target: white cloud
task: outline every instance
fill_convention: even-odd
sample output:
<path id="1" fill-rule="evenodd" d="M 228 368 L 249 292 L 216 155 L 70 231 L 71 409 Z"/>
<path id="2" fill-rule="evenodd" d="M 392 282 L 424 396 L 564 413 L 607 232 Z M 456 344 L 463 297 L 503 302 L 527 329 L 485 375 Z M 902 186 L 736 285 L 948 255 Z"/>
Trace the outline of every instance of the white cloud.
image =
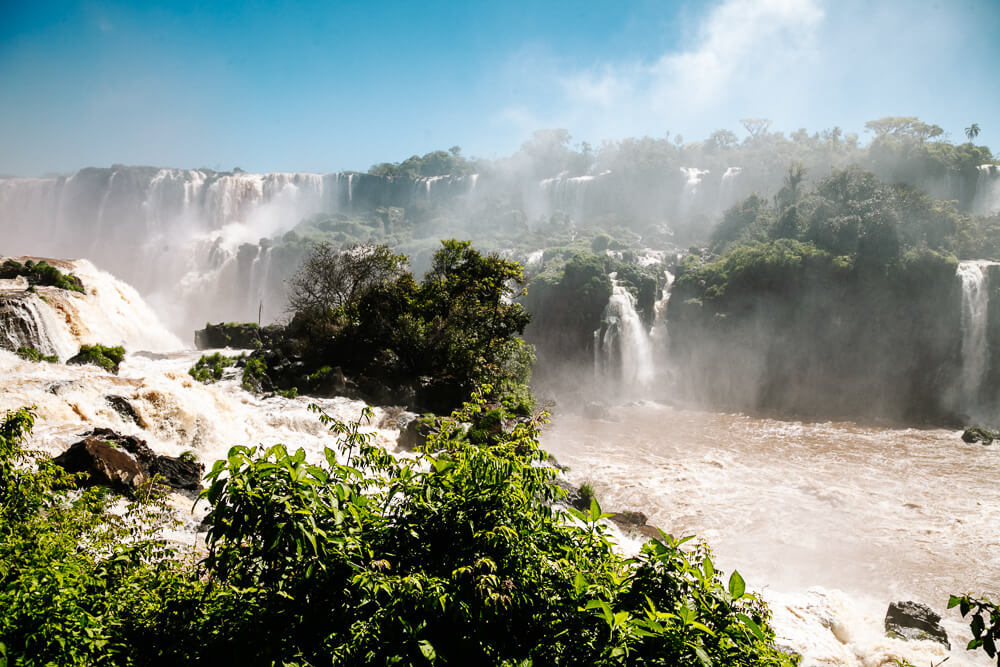
<path id="1" fill-rule="evenodd" d="M 725 0 L 708 11 L 694 32 L 694 37 L 685 47 L 664 53 L 653 61 L 604 64 L 588 69 L 551 73 L 558 67 L 534 62 L 536 77 L 552 77 L 547 87 L 561 97 L 553 100 L 550 93 L 548 109 L 527 112 L 522 102 L 516 116 L 521 121 L 528 117 L 546 121 L 544 125 L 566 127 L 595 139 L 667 129 L 670 123 L 685 125 L 708 110 L 717 110 L 737 99 L 761 97 L 763 91 L 780 85 L 787 87 L 805 76 L 808 64 L 816 59 L 816 34 L 824 20 L 824 11 L 819 0 Z M 739 115 L 757 115 L 756 109 L 740 109 Z M 499 115 L 510 117 L 512 109 Z"/>

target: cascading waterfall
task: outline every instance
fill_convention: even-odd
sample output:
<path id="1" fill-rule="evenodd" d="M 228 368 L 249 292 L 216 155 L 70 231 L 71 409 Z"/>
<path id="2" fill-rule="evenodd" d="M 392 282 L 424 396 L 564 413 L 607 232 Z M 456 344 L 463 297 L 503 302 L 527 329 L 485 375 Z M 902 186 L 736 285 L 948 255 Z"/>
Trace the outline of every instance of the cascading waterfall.
<path id="1" fill-rule="evenodd" d="M 678 214 L 682 216 L 686 216 L 694 209 L 701 183 L 704 176 L 709 174 L 710 170 L 704 170 L 694 167 L 680 167 L 680 171 L 685 175 L 685 180 L 681 196 L 678 205 Z"/>
<path id="2" fill-rule="evenodd" d="M 310 216 L 386 205 L 407 207 L 415 201 L 438 200 L 468 193 L 476 185 L 476 176 L 439 176 L 422 180 L 418 198 L 409 179 L 391 179 L 366 174 L 248 173 L 115 166 L 109 169 L 87 168 L 63 178 L 0 178 L 0 242 L 5 253 L 54 257 L 85 257 L 134 286 L 160 308 L 175 331 L 187 333 L 210 319 L 256 320 L 261 295 L 283 293 L 282 276 L 271 270 L 272 260 L 261 239 L 274 238 Z M 249 277 L 238 261 L 246 245 L 255 246 L 260 260 L 251 272 L 277 284 L 251 286 L 239 280 Z"/>
<path id="3" fill-rule="evenodd" d="M 978 166 L 978 175 L 973 206 L 973 210 L 984 215 L 989 215 L 1000 213 L 1000 165 L 985 164 Z"/>
<path id="4" fill-rule="evenodd" d="M 654 358 L 649 334 L 635 308 L 635 299 L 626 287 L 618 283 L 616 272 L 609 275 L 614 289 L 603 314 L 604 325 L 595 335 L 595 371 L 600 382 L 607 373 L 624 387 L 640 389 L 648 386 L 654 376 Z"/>
<path id="5" fill-rule="evenodd" d="M 739 176 L 743 171 L 743 167 L 729 167 L 723 174 L 721 179 L 717 201 L 718 203 L 718 210 L 720 213 L 728 208 L 737 201 L 735 186 L 735 182 Z"/>
<path id="6" fill-rule="evenodd" d="M 989 353 L 987 337 L 989 299 L 989 267 L 998 263 L 982 260 L 962 261 L 956 271 L 962 286 L 962 369 L 960 379 L 960 396 L 966 409 L 977 405 L 983 380 L 989 361 Z"/>
<path id="7" fill-rule="evenodd" d="M 666 344 L 667 340 L 666 308 L 670 297 L 670 290 L 674 281 L 674 275 L 669 271 L 664 270 L 664 286 L 661 291 L 661 296 L 656 302 L 654 308 L 654 322 L 650 332 L 650 339 L 656 342 L 657 345 L 662 347 Z"/>
<path id="8" fill-rule="evenodd" d="M 8 303 L 21 303 L 20 311 L 0 316 L 0 325 L 9 326 L 9 315 L 20 317 L 24 325 L 17 325 L 30 333 L 30 339 L 16 345 L 11 342 L 4 344 L 0 337 L 0 346 L 15 350 L 21 344 L 32 346 L 46 354 L 54 354 L 63 360 L 75 354 L 82 344 L 122 345 L 129 351 L 171 352 L 184 348 L 180 340 L 168 331 L 134 288 L 99 270 L 86 260 L 77 260 L 70 262 L 58 262 L 59 268 L 80 278 L 86 290 L 85 294 L 49 287 L 38 286 L 30 293 L 22 278 L 15 281 L 0 281 L 0 299 Z"/>

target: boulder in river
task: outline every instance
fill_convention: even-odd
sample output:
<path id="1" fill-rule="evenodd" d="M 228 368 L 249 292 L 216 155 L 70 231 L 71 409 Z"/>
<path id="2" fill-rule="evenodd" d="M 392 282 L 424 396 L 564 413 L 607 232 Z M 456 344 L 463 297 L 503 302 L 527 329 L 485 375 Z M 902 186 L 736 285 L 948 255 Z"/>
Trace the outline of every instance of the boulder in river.
<path id="1" fill-rule="evenodd" d="M 610 519 L 623 530 L 638 533 L 646 537 L 651 538 L 660 539 L 661 536 L 659 530 L 654 526 L 647 524 L 648 518 L 643 512 L 626 510 L 618 513 L 613 513 Z"/>
<path id="2" fill-rule="evenodd" d="M 974 443 L 979 442 L 985 445 L 989 445 L 1000 435 L 987 429 L 979 427 L 966 428 L 962 435 L 962 440 L 967 443 Z"/>
<path id="3" fill-rule="evenodd" d="M 86 473 L 87 477 L 78 483 L 82 486 L 92 486 L 97 485 L 106 486 L 119 493 L 131 496 L 148 481 L 148 476 L 142 466 L 134 459 L 126 453 L 113 447 L 99 436 L 92 436 L 73 444 L 70 448 L 54 459 L 54 463 L 58 464 L 70 473 Z"/>
<path id="4" fill-rule="evenodd" d="M 184 457 L 173 457 L 155 454 L 145 441 L 135 436 L 121 435 L 108 428 L 95 428 L 85 439 L 72 445 L 67 451 L 55 458 L 54 462 L 71 472 L 86 472 L 90 475 L 83 485 L 103 485 L 126 495 L 132 495 L 143 485 L 158 475 L 162 484 L 172 489 L 198 491 L 204 472 L 204 465 Z"/>
<path id="5" fill-rule="evenodd" d="M 940 624 L 941 617 L 926 605 L 912 601 L 890 602 L 885 619 L 885 628 L 887 636 L 909 640 L 928 640 L 940 643 L 950 650 L 950 643 L 946 632 Z"/>

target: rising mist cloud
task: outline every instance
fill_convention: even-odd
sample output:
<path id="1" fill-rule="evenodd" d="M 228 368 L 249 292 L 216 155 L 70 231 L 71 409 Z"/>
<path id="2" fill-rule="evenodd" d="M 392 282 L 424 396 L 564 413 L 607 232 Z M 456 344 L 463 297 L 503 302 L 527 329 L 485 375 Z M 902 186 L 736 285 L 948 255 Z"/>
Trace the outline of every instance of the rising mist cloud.
<path id="1" fill-rule="evenodd" d="M 661 137 L 669 131 L 695 141 L 720 128 L 740 130 L 739 118 L 764 117 L 774 120 L 774 129 L 789 132 L 803 126 L 814 131 L 840 126 L 846 131 L 863 133 L 865 121 L 891 115 L 914 115 L 941 125 L 956 140 L 982 106 L 985 93 L 979 54 L 984 54 L 978 30 L 995 19 L 983 3 L 919 6 L 892 0 L 871 8 L 853 0 L 723 0 L 694 15 L 678 41 L 658 54 L 589 63 L 573 62 L 535 46 L 512 57 L 509 71 L 520 75 L 519 90 L 542 93 L 515 95 L 494 120 L 521 131 L 523 136 L 540 127 L 564 127 L 580 140 L 595 141 L 645 135 Z M 968 53 L 969 69 L 957 71 L 947 63 L 958 53 Z"/>

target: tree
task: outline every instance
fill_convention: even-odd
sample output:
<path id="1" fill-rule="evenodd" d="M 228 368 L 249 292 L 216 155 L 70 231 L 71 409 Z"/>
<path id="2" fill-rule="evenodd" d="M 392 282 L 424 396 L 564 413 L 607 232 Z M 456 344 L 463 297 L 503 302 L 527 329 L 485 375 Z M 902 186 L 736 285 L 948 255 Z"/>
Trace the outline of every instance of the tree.
<path id="1" fill-rule="evenodd" d="M 387 245 L 359 244 L 342 250 L 325 241 L 314 245 L 301 266 L 289 281 L 289 310 L 294 313 L 332 311 L 358 302 L 363 294 L 379 285 L 390 282 L 403 273 L 407 264 L 407 257 L 393 254 Z"/>
<path id="2" fill-rule="evenodd" d="M 718 130 L 712 133 L 705 144 L 716 150 L 728 150 L 736 147 L 738 143 L 738 138 L 733 132 L 724 129 Z"/>
<path id="3" fill-rule="evenodd" d="M 751 136 L 751 138 L 755 138 L 766 135 L 772 121 L 764 118 L 745 118 L 740 120 L 740 122 Z"/>
<path id="4" fill-rule="evenodd" d="M 865 126 L 868 130 L 874 132 L 877 138 L 884 138 L 891 135 L 896 137 L 913 139 L 919 141 L 939 136 L 944 133 L 941 127 L 924 123 L 916 117 L 884 117 L 884 118 L 867 122 Z"/>
<path id="5" fill-rule="evenodd" d="M 964 132 L 966 136 L 970 142 L 974 140 L 980 133 L 980 129 L 977 123 L 972 123 L 969 127 L 965 128 Z"/>

